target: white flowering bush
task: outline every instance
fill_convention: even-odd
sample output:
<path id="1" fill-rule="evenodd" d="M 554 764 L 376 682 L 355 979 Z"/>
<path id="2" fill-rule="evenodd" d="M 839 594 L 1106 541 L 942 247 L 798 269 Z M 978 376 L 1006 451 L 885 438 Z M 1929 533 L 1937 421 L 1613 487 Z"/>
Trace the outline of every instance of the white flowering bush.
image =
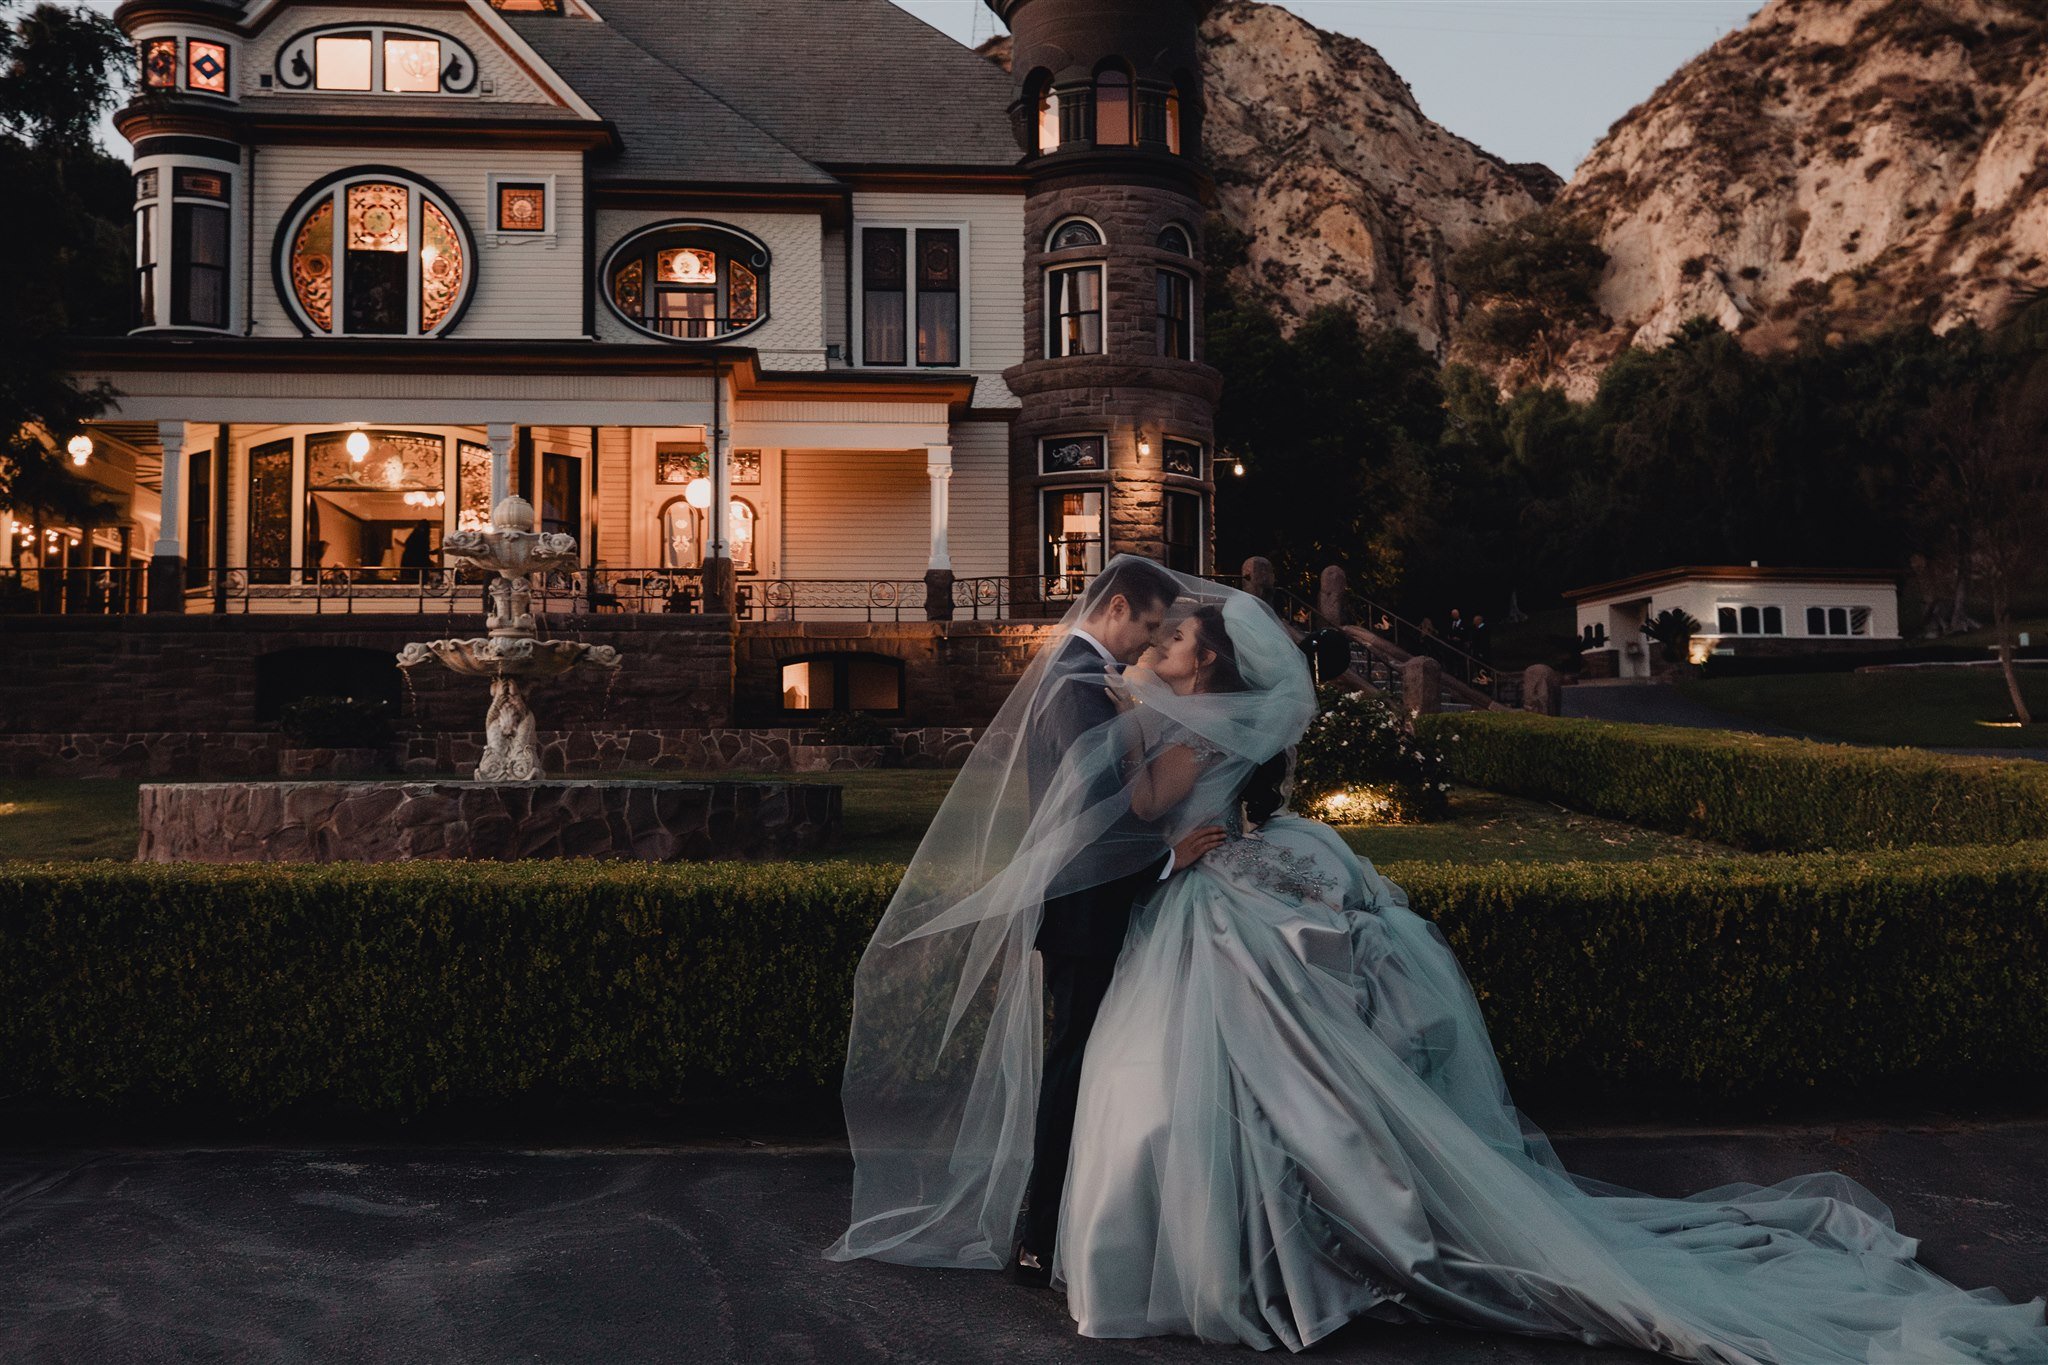
<path id="1" fill-rule="evenodd" d="M 1388 699 L 1337 687 L 1321 690 L 1319 714 L 1310 722 L 1299 747 L 1295 780 L 1295 809 L 1335 823 L 1428 822 L 1447 815 L 1449 786 L 1442 752 L 1435 741 L 1416 737 L 1404 712 Z"/>

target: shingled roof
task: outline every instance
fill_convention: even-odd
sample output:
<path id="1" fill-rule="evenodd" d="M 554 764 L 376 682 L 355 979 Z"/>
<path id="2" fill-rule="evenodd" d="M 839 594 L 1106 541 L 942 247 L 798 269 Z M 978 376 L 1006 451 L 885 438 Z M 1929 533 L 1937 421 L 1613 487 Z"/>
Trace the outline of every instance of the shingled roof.
<path id="1" fill-rule="evenodd" d="M 627 147 L 620 161 L 599 171 L 605 179 L 726 179 L 712 165 L 738 170 L 740 179 L 796 184 L 778 153 L 821 167 L 994 168 L 1014 166 L 1020 157 L 1005 112 L 1012 96 L 1008 77 L 993 64 L 886 0 L 602 0 L 602 23 L 569 16 L 506 12 L 504 16 L 593 106 L 616 124 Z M 734 118 L 754 130 L 751 139 L 731 123 Z"/>
<path id="2" fill-rule="evenodd" d="M 652 55 L 609 24 L 559 15 L 507 12 L 502 16 L 570 86 L 617 129 L 624 148 L 618 156 L 601 161 L 593 170 L 598 178 L 611 181 L 830 187 L 838 181 L 681 72 Z"/>

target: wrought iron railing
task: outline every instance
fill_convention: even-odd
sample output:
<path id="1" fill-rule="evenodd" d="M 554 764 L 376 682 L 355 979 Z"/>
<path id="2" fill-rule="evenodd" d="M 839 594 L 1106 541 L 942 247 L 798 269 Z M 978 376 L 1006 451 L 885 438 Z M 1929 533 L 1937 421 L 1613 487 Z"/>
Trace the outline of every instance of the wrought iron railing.
<path id="1" fill-rule="evenodd" d="M 366 568 L 331 566 L 316 570 L 236 566 L 204 573 L 202 584 L 187 591 L 187 611 L 235 614 L 275 613 L 332 614 L 482 614 L 489 608 L 485 593 L 487 575 L 475 569 Z M 695 612 L 703 608 L 698 570 L 599 567 L 534 575 L 532 580 L 534 610 L 550 614 L 614 611 L 642 613 Z"/>
<path id="2" fill-rule="evenodd" d="M 0 614 L 124 615 L 143 612 L 147 605 L 147 566 L 141 563 L 121 566 L 35 567 L 0 569 Z"/>

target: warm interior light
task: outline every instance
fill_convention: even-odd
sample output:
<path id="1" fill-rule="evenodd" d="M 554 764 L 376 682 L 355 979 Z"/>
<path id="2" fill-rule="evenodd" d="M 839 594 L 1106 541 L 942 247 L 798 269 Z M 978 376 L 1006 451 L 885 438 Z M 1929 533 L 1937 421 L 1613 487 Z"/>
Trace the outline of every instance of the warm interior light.
<path id="1" fill-rule="evenodd" d="M 689 505 L 700 510 L 706 509 L 711 505 L 712 497 L 710 479 L 701 476 L 692 480 L 686 487 L 685 497 Z"/>
<path id="2" fill-rule="evenodd" d="M 94 443 L 89 435 L 81 433 L 71 437 L 67 443 L 66 450 L 75 466 L 83 466 L 89 461 L 94 449 Z"/>
<path id="3" fill-rule="evenodd" d="M 353 462 L 360 462 L 364 460 L 370 448 L 370 440 L 364 432 L 358 430 L 350 432 L 345 442 L 345 447 Z"/>

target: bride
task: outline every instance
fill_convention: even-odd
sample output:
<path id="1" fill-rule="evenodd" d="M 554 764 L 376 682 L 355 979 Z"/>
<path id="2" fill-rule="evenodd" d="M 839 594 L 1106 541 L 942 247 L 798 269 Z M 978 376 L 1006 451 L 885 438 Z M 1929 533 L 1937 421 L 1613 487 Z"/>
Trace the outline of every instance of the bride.
<path id="1" fill-rule="evenodd" d="M 1942 1362 L 2048 1362 L 2041 1306 L 1954 1287 L 1919 1265 L 1881 1201 L 1845 1175 L 1826 1173 L 1663 1200 L 1571 1175 L 1511 1103 L 1474 996 L 1442 938 L 1328 827 L 1285 810 L 1285 756 L 1314 713 L 1313 689 L 1290 636 L 1260 601 L 1187 578 L 1169 637 L 1109 685 L 1120 711 L 1071 747 L 1036 803 L 1017 772 L 1033 717 L 1059 682 L 1035 664 L 964 769 L 860 965 L 844 1095 L 856 1166 L 853 1225 L 829 1254 L 923 1265 L 1002 1266 L 1029 1176 L 1043 1006 L 1033 939 L 1044 900 L 1132 875 L 1190 829 L 1222 823 L 1225 842 L 1141 898 L 1086 1048 L 1052 1268 L 1082 1333 L 1103 1338 L 1171 1334 L 1300 1351 L 1353 1319 L 1445 1323 L 1627 1346 L 1716 1365 L 1938 1365 Z"/>

